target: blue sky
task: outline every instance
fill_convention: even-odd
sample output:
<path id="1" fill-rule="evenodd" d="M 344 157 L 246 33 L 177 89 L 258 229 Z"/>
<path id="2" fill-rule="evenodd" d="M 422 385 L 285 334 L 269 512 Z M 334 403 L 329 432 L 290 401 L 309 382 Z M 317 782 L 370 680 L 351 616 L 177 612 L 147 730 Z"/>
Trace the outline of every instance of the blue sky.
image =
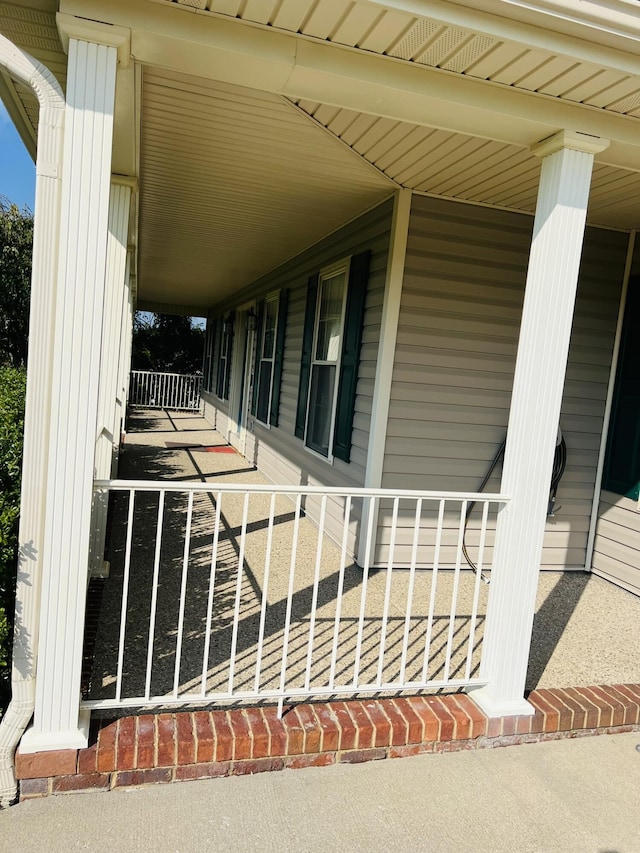
<path id="1" fill-rule="evenodd" d="M 33 211 L 34 205 L 35 174 L 35 166 L 14 127 L 4 106 L 0 101 L 0 195 L 5 196 L 12 202 L 20 207 L 27 206 Z"/>

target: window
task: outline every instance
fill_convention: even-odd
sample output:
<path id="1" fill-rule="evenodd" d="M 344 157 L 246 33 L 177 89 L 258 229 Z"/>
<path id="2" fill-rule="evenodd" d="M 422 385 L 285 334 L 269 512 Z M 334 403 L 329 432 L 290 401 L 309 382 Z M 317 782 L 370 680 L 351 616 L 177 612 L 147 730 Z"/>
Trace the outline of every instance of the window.
<path id="1" fill-rule="evenodd" d="M 630 279 L 626 304 L 609 429 L 603 476 L 603 489 L 637 500 L 640 498 L 640 381 L 637 365 L 637 343 L 640 336 L 640 277 Z"/>
<path id="2" fill-rule="evenodd" d="M 359 357 L 368 278 L 369 256 L 367 252 L 329 267 L 309 279 L 307 296 L 295 434 L 302 439 L 308 448 L 331 461 L 334 457 L 350 462 L 351 443 Z"/>
<path id="3" fill-rule="evenodd" d="M 218 365 L 216 389 L 216 393 L 219 398 L 223 400 L 228 400 L 231 374 L 231 358 L 233 339 L 234 314 L 232 312 L 224 318 L 220 325 L 220 335 Z"/>
<path id="4" fill-rule="evenodd" d="M 252 414 L 265 425 L 278 426 L 279 402 L 285 339 L 288 290 L 279 293 L 271 294 L 258 303 L 256 358 L 252 404 Z"/>

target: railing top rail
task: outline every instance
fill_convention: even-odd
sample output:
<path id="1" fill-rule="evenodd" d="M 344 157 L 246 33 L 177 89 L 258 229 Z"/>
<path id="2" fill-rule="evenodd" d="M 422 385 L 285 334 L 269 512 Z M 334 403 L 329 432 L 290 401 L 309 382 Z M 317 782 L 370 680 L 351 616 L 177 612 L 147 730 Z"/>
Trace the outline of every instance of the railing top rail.
<path id="1" fill-rule="evenodd" d="M 392 498 L 404 498 L 430 500 L 448 500 L 505 503 L 509 502 L 510 497 L 497 493 L 453 492 L 422 490 L 405 490 L 316 486 L 227 483 L 204 483 L 197 481 L 183 481 L 179 482 L 148 480 L 94 480 L 95 490 L 129 491 L 134 490 L 138 491 L 197 492 L 211 493 L 218 492 L 244 494 L 248 492 L 262 494 L 337 496 Z"/>
<path id="2" fill-rule="evenodd" d="M 167 376 L 186 378 L 202 378 L 202 373 L 181 373 L 157 371 L 131 369 L 131 374 L 134 375 Z"/>

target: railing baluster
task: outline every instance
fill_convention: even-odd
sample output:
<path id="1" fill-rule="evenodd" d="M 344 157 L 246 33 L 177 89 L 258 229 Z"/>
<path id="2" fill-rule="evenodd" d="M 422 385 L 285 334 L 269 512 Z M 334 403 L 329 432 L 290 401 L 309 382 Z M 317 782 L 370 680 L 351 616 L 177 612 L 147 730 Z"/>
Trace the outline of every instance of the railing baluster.
<path id="1" fill-rule="evenodd" d="M 455 623 L 457 608 L 457 603 L 461 565 L 463 553 L 464 531 L 467 503 L 467 501 L 462 501 L 461 506 L 458 535 L 458 540 L 456 554 L 456 562 L 454 574 L 454 580 L 452 592 L 448 634 L 446 649 L 444 675 L 445 680 L 448 680 L 450 673 L 452 648 L 455 631 Z"/>
<path id="2" fill-rule="evenodd" d="M 308 691 L 310 687 L 311 671 L 313 655 L 314 638 L 316 617 L 319 581 L 323 547 L 323 542 L 327 495 L 322 495 L 321 504 L 316 555 L 316 560 L 313 584 L 312 602 L 311 607 L 309 630 L 309 636 L 305 672 L 305 690 Z"/>
<path id="3" fill-rule="evenodd" d="M 176 657 L 174 675 L 173 696 L 177 697 L 179 685 L 179 680 L 183 639 L 185 604 L 186 606 L 186 593 L 190 544 L 191 529 L 193 508 L 194 492 L 190 490 L 189 494 L 185 535 L 185 540 L 183 552 L 183 559 L 180 600 L 177 640 L 176 645 Z"/>
<path id="4" fill-rule="evenodd" d="M 421 680 L 423 683 L 427 681 L 428 666 L 430 661 L 430 650 L 434 616 L 438 576 L 439 564 L 445 508 L 446 500 L 440 500 L 439 507 L 437 528 L 435 545 L 434 550 L 434 558 L 428 616 L 423 660 L 423 664 Z"/>
<path id="5" fill-rule="evenodd" d="M 416 510 L 414 522 L 414 531 L 412 547 L 411 560 L 409 572 L 409 580 L 404 627 L 400 669 L 400 681 L 404 683 L 405 677 L 409 642 L 410 626 L 413 604 L 414 587 L 420 531 L 420 526 L 422 511 L 423 498 L 418 498 L 416 502 Z"/>
<path id="6" fill-rule="evenodd" d="M 279 689 L 280 695 L 278 703 L 278 717 L 282 717 L 283 703 L 286 686 L 286 675 L 293 596 L 298 542 L 302 495 L 299 493 L 296 498 L 293 535 L 290 567 L 284 628 L 283 633 L 283 644 L 281 670 Z"/>
<path id="7" fill-rule="evenodd" d="M 365 557 L 363 571 L 360 612 L 359 614 L 355 655 L 353 689 L 357 688 L 359 680 L 365 615 L 368 579 L 371 555 L 373 525 L 374 523 L 376 498 L 374 497 L 369 500 L 366 536 Z"/>
<path id="8" fill-rule="evenodd" d="M 389 554 L 387 563 L 385 589 L 382 620 L 379 646 L 378 665 L 376 683 L 377 687 L 381 685 L 383 673 L 387 630 L 392 585 L 393 567 L 395 552 L 395 546 L 397 531 L 397 526 L 399 503 L 399 498 L 396 497 L 393 502 L 392 521 L 389 548 Z"/>
<path id="9" fill-rule="evenodd" d="M 206 686 L 210 645 L 214 594 L 217 565 L 217 556 L 220 525 L 222 506 L 222 493 L 218 491 L 217 496 L 211 561 L 210 568 L 209 587 L 207 605 L 207 613 L 205 633 L 205 644 L 203 654 L 202 682 L 201 691 L 201 695 L 206 697 Z"/>
<path id="10" fill-rule="evenodd" d="M 256 670 L 254 684 L 254 691 L 259 692 L 264 634 L 266 615 L 269 577 L 272 549 L 272 543 L 274 520 L 276 495 L 272 494 L 270 503 L 268 529 L 265 559 L 265 565 L 263 581 L 260 620 L 257 653 Z"/>
<path id="11" fill-rule="evenodd" d="M 479 598 L 484 566 L 484 551 L 486 538 L 489 502 L 485 500 L 483 508 L 479 547 L 478 548 L 478 556 L 476 566 L 473 601 L 470 625 L 466 665 L 465 670 L 465 679 L 469 679 L 471 670 L 477 620 Z"/>
<path id="12" fill-rule="evenodd" d="M 145 697 L 147 700 L 150 696 L 150 688 L 152 671 L 153 651 L 153 647 L 154 643 L 158 585 L 164 509 L 165 493 L 163 489 L 159 493 L 157 518 L 156 520 L 157 526 L 153 569 L 152 590 L 152 594 L 150 614 L 150 622 L 147 653 L 146 675 L 145 682 Z"/>
<path id="13" fill-rule="evenodd" d="M 228 684 L 228 692 L 233 695 L 233 687 L 235 672 L 235 659 L 237 644 L 243 573 L 244 554 L 245 550 L 249 500 L 249 492 L 247 491 L 244 498 L 242 521 L 240 546 L 239 551 L 237 580 L 235 597 L 234 612 L 234 618 L 230 656 L 230 666 Z"/>
<path id="14" fill-rule="evenodd" d="M 121 609 L 116 682 L 116 700 L 120 701 L 121 697 L 122 683 L 122 677 L 124 653 L 124 647 L 128 601 L 130 569 L 134 506 L 135 500 L 135 487 L 129 490 L 129 502 L 127 522 L 127 530 L 125 550 L 125 555 Z"/>
<path id="15" fill-rule="evenodd" d="M 346 559 L 351 509 L 351 496 L 347 496 L 345 501 L 343 535 L 340 559 L 340 563 L 336 601 L 336 608 L 333 637 L 329 682 L 329 686 L 333 689 L 335 682 L 335 674 L 337 663 L 342 601 L 346 563 Z"/>

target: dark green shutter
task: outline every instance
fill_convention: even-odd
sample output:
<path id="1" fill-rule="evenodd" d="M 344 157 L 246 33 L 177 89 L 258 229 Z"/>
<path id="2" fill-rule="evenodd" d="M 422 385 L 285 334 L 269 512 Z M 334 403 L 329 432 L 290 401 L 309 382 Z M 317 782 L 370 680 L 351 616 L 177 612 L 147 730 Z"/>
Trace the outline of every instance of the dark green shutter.
<path id="1" fill-rule="evenodd" d="M 234 332 L 235 318 L 235 311 L 230 313 L 229 318 L 230 329 L 228 339 L 226 368 L 224 384 L 224 389 L 225 393 L 224 397 L 225 401 L 229 399 L 231 375 Z"/>
<path id="2" fill-rule="evenodd" d="M 224 318 L 221 317 L 218 324 L 218 331 L 215 349 L 217 353 L 216 370 L 216 394 L 218 398 L 222 399 L 224 390 L 224 375 L 222 371 L 222 355 L 224 343 Z"/>
<path id="3" fill-rule="evenodd" d="M 368 251 L 351 258 L 340 370 L 333 444 L 333 456 L 346 462 L 350 461 L 351 440 L 353 425 L 359 360 L 371 253 Z"/>
<path id="4" fill-rule="evenodd" d="M 210 392 L 214 389 L 212 387 L 213 369 L 213 362 L 215 351 L 215 344 L 217 325 L 215 319 L 207 319 L 207 336 L 204 360 L 203 369 L 203 387 L 205 391 Z"/>
<path id="5" fill-rule="evenodd" d="M 259 377 L 261 364 L 264 314 L 264 299 L 257 304 L 257 314 L 256 327 L 257 331 L 256 338 L 256 353 L 255 362 L 251 403 L 251 414 L 255 417 L 257 409 L 257 405 L 259 382 Z"/>
<path id="6" fill-rule="evenodd" d="M 300 375 L 295 430 L 295 435 L 300 438 L 304 438 L 311 367 L 317 299 L 319 280 L 319 273 L 309 277 L 305 313 L 302 348 Z"/>
<path id="7" fill-rule="evenodd" d="M 640 277 L 630 279 L 625 312 L 610 425 L 609 429 L 603 479 L 603 489 L 637 500 L 640 496 L 640 378 L 637 366 L 637 342 L 640 337 Z"/>
<path id="8" fill-rule="evenodd" d="M 288 290 L 283 290 L 280 294 L 279 300 L 273 371 L 271 404 L 269 422 L 272 426 L 277 427 L 279 419 L 279 406 L 284 354 L 287 315 L 288 301 Z"/>

